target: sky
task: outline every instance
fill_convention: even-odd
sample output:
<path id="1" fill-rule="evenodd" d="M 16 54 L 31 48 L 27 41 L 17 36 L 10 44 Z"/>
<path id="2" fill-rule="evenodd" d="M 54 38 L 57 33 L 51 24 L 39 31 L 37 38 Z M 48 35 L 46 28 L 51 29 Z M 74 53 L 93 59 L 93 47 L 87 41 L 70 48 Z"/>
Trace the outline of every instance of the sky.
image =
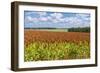
<path id="1" fill-rule="evenodd" d="M 83 27 L 89 27 L 90 25 L 90 14 L 88 13 L 79 13 L 65 12 L 55 12 L 41 11 L 24 11 L 24 28 L 68 28 Z"/>

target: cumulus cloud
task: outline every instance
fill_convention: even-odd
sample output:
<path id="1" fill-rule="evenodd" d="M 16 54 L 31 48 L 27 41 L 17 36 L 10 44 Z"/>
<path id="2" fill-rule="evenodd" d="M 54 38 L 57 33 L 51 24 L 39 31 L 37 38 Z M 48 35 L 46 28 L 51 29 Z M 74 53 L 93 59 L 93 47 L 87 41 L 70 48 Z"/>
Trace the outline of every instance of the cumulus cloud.
<path id="1" fill-rule="evenodd" d="M 42 21 L 48 21 L 48 18 L 46 17 L 40 17 L 39 20 Z"/>
<path id="2" fill-rule="evenodd" d="M 83 17 L 81 18 L 90 17 L 90 14 L 76 14 L 77 17 Z"/>
<path id="3" fill-rule="evenodd" d="M 76 17 L 80 19 L 86 20 L 90 20 L 90 14 L 76 14 Z"/>
<path id="4" fill-rule="evenodd" d="M 78 17 L 70 17 L 68 22 L 70 23 L 68 24 L 75 25 L 82 25 L 82 20 L 77 18 Z"/>
<path id="5" fill-rule="evenodd" d="M 48 28 L 50 26 L 54 26 L 52 25 L 59 27 L 57 26 L 61 27 L 59 26 L 66 27 L 64 26 L 68 27 L 73 26 L 73 27 L 78 26 L 80 27 L 83 26 L 81 27 L 85 26 L 89 26 L 90 22 L 90 14 L 80 13 L 76 13 L 72 15 L 71 14 L 69 15 L 66 13 L 52 12 L 26 12 L 25 18 L 25 22 L 28 26 L 28 23 L 30 23 L 36 26 L 37 23 L 37 25 L 40 24 L 39 26 L 43 26 L 41 25 L 46 26 L 48 25 Z"/>
<path id="6" fill-rule="evenodd" d="M 63 14 L 61 13 L 51 13 L 50 16 L 46 17 L 49 18 L 47 19 L 55 23 L 62 22 L 63 20 Z"/>
<path id="7" fill-rule="evenodd" d="M 40 18 L 42 16 L 46 16 L 47 14 L 47 12 L 35 12 L 40 15 Z"/>
<path id="8" fill-rule="evenodd" d="M 30 16 L 27 16 L 27 20 L 32 21 L 34 19 Z"/>
<path id="9" fill-rule="evenodd" d="M 53 13 L 49 15 L 52 17 L 58 19 L 63 17 L 63 14 L 61 13 Z"/>
<path id="10" fill-rule="evenodd" d="M 28 17 L 25 17 L 25 22 L 27 23 L 38 22 L 38 18 L 35 18 L 34 16 L 34 18 L 30 16 L 26 16 Z"/>
<path id="11" fill-rule="evenodd" d="M 25 16 L 30 16 L 34 14 L 36 14 L 36 12 L 30 11 L 25 11 Z"/>

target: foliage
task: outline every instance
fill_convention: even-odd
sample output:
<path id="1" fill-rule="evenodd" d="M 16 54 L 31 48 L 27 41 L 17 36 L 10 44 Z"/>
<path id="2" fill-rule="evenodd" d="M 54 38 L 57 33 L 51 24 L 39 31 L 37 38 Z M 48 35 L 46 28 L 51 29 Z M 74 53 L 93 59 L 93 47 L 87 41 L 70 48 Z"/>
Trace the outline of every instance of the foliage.
<path id="1" fill-rule="evenodd" d="M 89 42 L 85 41 L 84 42 L 82 41 L 78 42 L 80 43 L 70 42 L 45 42 L 38 41 L 34 42 L 30 44 L 27 46 L 25 46 L 25 49 L 24 54 L 25 52 L 24 56 L 24 60 L 27 61 L 35 61 L 50 60 L 64 60 L 67 59 L 65 60 L 72 59 L 81 59 L 90 58 L 90 47 Z"/>
<path id="2" fill-rule="evenodd" d="M 68 32 L 90 32 L 90 27 L 86 27 L 82 28 L 70 28 L 69 27 Z"/>

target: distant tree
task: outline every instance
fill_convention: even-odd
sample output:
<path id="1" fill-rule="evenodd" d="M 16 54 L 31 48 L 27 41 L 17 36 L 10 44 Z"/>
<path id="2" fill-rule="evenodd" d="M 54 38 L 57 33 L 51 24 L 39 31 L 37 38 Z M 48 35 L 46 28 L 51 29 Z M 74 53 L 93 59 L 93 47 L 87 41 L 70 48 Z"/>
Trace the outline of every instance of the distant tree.
<path id="1" fill-rule="evenodd" d="M 90 27 L 85 27 L 81 28 L 69 28 L 68 31 L 71 32 L 90 32 Z"/>

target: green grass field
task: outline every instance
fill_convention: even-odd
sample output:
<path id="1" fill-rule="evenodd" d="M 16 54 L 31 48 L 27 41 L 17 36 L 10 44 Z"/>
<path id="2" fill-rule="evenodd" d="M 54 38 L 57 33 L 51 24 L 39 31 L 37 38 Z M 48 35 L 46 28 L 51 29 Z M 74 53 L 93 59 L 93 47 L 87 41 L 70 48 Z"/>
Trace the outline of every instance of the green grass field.
<path id="1" fill-rule="evenodd" d="M 68 29 L 27 29 L 30 30 L 34 30 L 43 31 L 47 31 L 58 32 L 68 32 Z"/>

